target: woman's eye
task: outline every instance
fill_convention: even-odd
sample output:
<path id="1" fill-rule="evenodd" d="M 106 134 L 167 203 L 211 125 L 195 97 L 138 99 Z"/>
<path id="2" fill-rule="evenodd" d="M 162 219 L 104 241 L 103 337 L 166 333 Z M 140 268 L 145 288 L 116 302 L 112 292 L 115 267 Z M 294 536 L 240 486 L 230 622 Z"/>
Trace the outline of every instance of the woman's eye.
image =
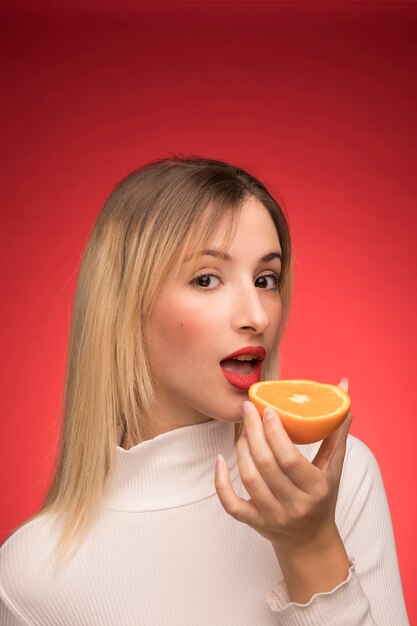
<path id="1" fill-rule="evenodd" d="M 195 285 L 198 288 L 203 290 L 210 291 L 216 287 L 209 288 L 210 278 L 220 279 L 214 274 L 206 274 L 202 273 L 191 281 L 191 284 Z M 267 279 L 273 279 L 272 285 L 269 290 L 278 290 L 280 287 L 280 274 L 269 274 L 258 277 L 257 281 L 262 281 L 260 282 L 267 285 Z M 260 288 L 264 288 L 262 284 Z"/>
<path id="2" fill-rule="evenodd" d="M 263 276 L 259 276 L 259 279 L 258 277 L 256 282 L 261 281 L 262 284 L 258 286 L 264 289 L 264 284 L 268 289 L 268 278 L 272 279 L 272 284 L 270 288 L 272 290 L 276 289 L 275 290 L 279 289 L 280 285 L 280 278 L 281 278 L 279 274 L 266 274 Z"/>
<path id="3" fill-rule="evenodd" d="M 213 289 L 208 289 L 206 288 L 210 282 L 210 277 L 212 277 L 218 279 L 217 275 L 211 274 L 203 274 L 205 273 L 201 274 L 191 281 L 191 284 L 195 285 L 196 287 L 208 291 Z"/>

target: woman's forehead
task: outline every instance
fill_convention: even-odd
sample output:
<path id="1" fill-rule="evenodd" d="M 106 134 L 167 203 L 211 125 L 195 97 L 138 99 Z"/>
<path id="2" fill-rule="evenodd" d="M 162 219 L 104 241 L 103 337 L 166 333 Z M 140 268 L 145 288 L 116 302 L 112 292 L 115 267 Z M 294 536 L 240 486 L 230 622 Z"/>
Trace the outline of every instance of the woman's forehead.
<path id="1" fill-rule="evenodd" d="M 203 247 L 208 248 L 213 247 L 218 248 L 225 252 L 239 231 L 239 226 L 245 237 L 249 234 L 256 234 L 262 238 L 265 234 L 265 239 L 280 239 L 275 221 L 270 212 L 260 201 L 255 198 L 251 197 L 238 207 L 217 211 L 209 208 L 203 213 L 202 217 L 187 242 L 185 256 L 189 255 Z"/>
<path id="2" fill-rule="evenodd" d="M 232 232 L 236 227 L 238 220 L 238 211 L 231 209 L 223 209 L 221 210 L 208 206 L 204 211 L 198 221 L 190 231 L 190 235 L 184 245 L 183 249 L 185 254 L 191 254 L 202 246 L 208 246 L 216 244 L 216 246 L 226 246 L 231 237 Z"/>

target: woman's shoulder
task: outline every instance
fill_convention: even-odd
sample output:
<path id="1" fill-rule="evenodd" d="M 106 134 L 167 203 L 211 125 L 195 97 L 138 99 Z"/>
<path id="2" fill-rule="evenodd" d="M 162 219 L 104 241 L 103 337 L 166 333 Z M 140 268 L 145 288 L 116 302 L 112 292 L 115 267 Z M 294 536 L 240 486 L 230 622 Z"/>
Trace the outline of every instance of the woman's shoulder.
<path id="1" fill-rule="evenodd" d="M 346 448 L 340 482 L 339 495 L 339 501 L 343 499 L 346 495 L 352 496 L 355 489 L 363 494 L 374 489 L 380 490 L 383 489 L 383 481 L 377 459 L 372 451 L 365 442 L 353 435 L 348 434 L 346 442 Z M 301 445 L 296 446 L 307 459 L 312 462 L 320 447 L 322 441 L 311 444 Z"/>
<path id="2" fill-rule="evenodd" d="M 373 465 L 377 464 L 376 458 L 368 445 L 354 435 L 348 434 L 346 444 L 346 450 L 344 462 L 344 466 L 358 463 L 362 466 Z M 319 441 L 312 444 L 296 445 L 296 446 L 300 451 L 309 461 L 313 460 L 323 441 Z"/>
<path id="3" fill-rule="evenodd" d="M 33 594 L 35 598 L 39 590 L 38 586 L 45 576 L 46 571 L 50 565 L 49 561 L 58 538 L 58 528 L 54 525 L 55 517 L 49 514 L 36 514 L 21 524 L 10 533 L 0 547 L 0 594 L 4 600 L 19 596 L 24 587 L 26 593 Z"/>
<path id="4" fill-rule="evenodd" d="M 372 471 L 379 475 L 379 467 L 378 462 L 373 452 L 365 442 L 353 435 L 348 434 L 346 445 L 345 464 L 355 467 L 359 471 Z"/>
<path id="5" fill-rule="evenodd" d="M 339 486 L 336 511 L 336 518 L 339 528 L 347 532 L 358 516 L 364 516 L 365 511 L 369 512 L 372 510 L 374 515 L 377 510 L 379 515 L 387 518 L 389 514 L 383 479 L 377 459 L 366 443 L 354 435 L 348 434 L 346 445 L 346 449 Z M 322 442 L 298 446 L 303 455 L 311 462 L 314 458 Z"/>
<path id="6" fill-rule="evenodd" d="M 10 533 L 3 541 L 0 547 L 0 551 L 1 559 L 3 559 L 8 552 L 13 549 L 14 550 L 18 547 L 22 547 L 29 542 L 37 541 L 38 539 L 42 538 L 51 531 L 52 524 L 54 517 L 50 514 L 45 514 L 37 513 L 14 528 Z"/>

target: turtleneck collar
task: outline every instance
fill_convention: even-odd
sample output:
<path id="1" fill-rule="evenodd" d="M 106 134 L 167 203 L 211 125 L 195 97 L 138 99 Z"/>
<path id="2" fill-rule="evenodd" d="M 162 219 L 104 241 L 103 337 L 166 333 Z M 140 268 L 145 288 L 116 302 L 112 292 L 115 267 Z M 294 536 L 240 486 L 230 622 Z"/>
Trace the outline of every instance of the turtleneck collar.
<path id="1" fill-rule="evenodd" d="M 204 423 L 178 428 L 142 442 L 126 450 L 116 445 L 116 462 L 113 474 L 107 482 L 101 506 L 108 509 L 123 511 L 150 511 L 166 509 L 190 504 L 217 494 L 214 483 L 215 462 L 217 453 L 221 453 L 227 462 L 231 482 L 239 475 L 234 441 L 235 424 L 212 419 Z"/>

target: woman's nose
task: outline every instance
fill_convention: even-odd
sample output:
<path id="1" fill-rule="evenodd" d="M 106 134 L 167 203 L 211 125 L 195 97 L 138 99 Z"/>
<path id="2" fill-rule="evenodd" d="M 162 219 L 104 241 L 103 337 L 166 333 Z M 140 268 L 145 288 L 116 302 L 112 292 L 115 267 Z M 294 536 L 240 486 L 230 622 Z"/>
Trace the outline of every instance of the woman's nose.
<path id="1" fill-rule="evenodd" d="M 264 305 L 258 288 L 253 285 L 248 287 L 242 287 L 237 294 L 233 308 L 233 323 L 236 329 L 252 329 L 258 333 L 264 332 L 269 325 L 270 321 L 268 312 Z"/>

